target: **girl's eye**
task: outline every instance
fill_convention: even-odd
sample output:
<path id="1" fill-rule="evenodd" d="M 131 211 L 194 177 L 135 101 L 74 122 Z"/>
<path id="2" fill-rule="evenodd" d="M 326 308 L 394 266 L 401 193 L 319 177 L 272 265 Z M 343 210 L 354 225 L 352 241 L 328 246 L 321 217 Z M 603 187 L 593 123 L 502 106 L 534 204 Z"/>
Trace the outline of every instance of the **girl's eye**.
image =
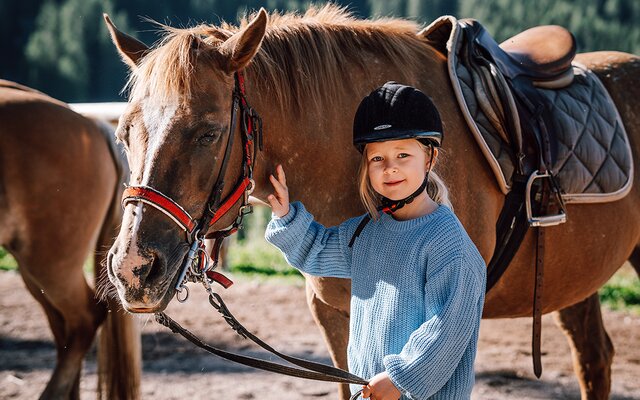
<path id="1" fill-rule="evenodd" d="M 375 156 L 373 157 L 372 157 L 370 161 L 375 162 L 382 161 L 382 157 L 380 156 Z"/>
<path id="2" fill-rule="evenodd" d="M 398 158 L 405 158 L 409 156 L 409 154 L 405 153 L 400 153 L 398 156 Z"/>

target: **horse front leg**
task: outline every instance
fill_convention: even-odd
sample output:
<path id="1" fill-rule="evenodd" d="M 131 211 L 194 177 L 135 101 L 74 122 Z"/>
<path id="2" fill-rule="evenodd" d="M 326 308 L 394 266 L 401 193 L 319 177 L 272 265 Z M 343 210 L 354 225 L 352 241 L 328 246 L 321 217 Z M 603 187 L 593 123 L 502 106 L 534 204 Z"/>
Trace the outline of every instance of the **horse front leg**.
<path id="1" fill-rule="evenodd" d="M 75 281 L 72 276 L 67 282 L 72 286 L 63 292 L 70 298 L 65 300 L 56 287 L 50 283 L 45 284 L 31 276 L 32 267 L 24 266 L 23 262 L 21 269 L 23 280 L 27 288 L 44 309 L 54 337 L 57 353 L 56 365 L 50 379 L 39 399 L 80 399 L 80 378 L 83 359 L 91 344 L 99 324 L 107 310 L 98 309 L 93 302 L 93 293 L 84 282 L 84 286 L 70 284 Z M 81 264 L 76 268 L 81 272 Z"/>
<path id="2" fill-rule="evenodd" d="M 559 327 L 564 331 L 568 338 L 571 346 L 574 368 L 579 380 L 582 400 L 603 400 L 609 398 L 611 383 L 611 369 L 614 353 L 614 347 L 605 329 L 603 324 L 598 294 L 595 293 L 586 299 L 574 305 L 561 310 L 555 313 L 555 320 Z"/>
<path id="3" fill-rule="evenodd" d="M 350 286 L 344 288 L 344 282 L 350 282 L 344 279 L 326 278 L 321 278 L 306 276 L 306 286 L 307 302 L 313 317 L 323 336 L 333 362 L 334 366 L 346 370 L 348 369 L 347 360 L 347 351 L 349 328 L 349 316 Z M 346 400 L 351 397 L 348 384 L 339 384 L 339 399 Z"/>

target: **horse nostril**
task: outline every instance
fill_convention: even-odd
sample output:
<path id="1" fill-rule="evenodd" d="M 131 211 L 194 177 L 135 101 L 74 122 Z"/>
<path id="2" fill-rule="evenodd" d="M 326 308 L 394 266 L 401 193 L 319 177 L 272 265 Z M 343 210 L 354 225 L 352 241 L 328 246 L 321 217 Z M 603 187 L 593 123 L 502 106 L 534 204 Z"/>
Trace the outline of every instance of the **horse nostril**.
<path id="1" fill-rule="evenodd" d="M 163 257 L 157 253 L 154 252 L 152 255 L 152 260 L 146 267 L 146 273 L 144 277 L 140 277 L 144 280 L 148 282 L 154 282 L 155 280 L 162 279 L 166 274 L 166 263 Z"/>
<path id="2" fill-rule="evenodd" d="M 107 275 L 112 282 L 114 277 L 115 279 L 115 276 L 113 268 L 113 259 L 115 255 L 111 249 L 107 254 L 106 261 L 106 265 Z"/>

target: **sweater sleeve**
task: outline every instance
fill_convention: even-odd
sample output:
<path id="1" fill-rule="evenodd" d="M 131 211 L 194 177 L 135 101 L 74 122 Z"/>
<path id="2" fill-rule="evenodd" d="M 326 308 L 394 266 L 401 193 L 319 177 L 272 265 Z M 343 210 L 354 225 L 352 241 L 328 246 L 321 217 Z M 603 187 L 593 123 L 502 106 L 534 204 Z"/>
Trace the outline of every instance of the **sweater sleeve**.
<path id="1" fill-rule="evenodd" d="M 347 234 L 345 224 L 336 227 L 326 228 L 315 221 L 312 216 L 299 201 L 290 204 L 290 210 L 288 214 L 281 218 L 273 216 L 267 227 L 264 238 L 283 252 L 288 263 L 299 270 L 311 275 L 329 277 L 350 278 L 351 274 L 350 257 L 350 252 L 345 242 Z"/>
<path id="2" fill-rule="evenodd" d="M 426 314 L 424 323 L 411 334 L 408 341 L 400 353 L 386 356 L 383 361 L 390 378 L 399 389 L 413 399 L 426 399 L 437 393 L 449 380 L 458 366 L 465 352 L 470 345 L 477 346 L 470 343 L 475 328 L 480 321 L 484 296 L 484 286 L 482 276 L 465 262 L 463 256 L 458 255 L 439 268 L 427 273 L 425 294 Z"/>

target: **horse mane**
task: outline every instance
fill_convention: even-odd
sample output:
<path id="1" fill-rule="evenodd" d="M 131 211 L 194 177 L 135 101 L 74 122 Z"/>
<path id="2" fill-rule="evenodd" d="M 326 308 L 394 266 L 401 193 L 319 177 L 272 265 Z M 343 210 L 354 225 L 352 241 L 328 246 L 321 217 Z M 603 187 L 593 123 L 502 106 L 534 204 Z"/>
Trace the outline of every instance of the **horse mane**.
<path id="1" fill-rule="evenodd" d="M 283 14 L 274 12 L 269 15 L 268 24 L 261 48 L 247 68 L 248 83 L 271 98 L 283 111 L 300 112 L 298 99 L 304 98 L 306 106 L 318 107 L 326 101 L 335 98 L 351 84 L 355 79 L 344 78 L 354 74 L 368 74 L 367 62 L 373 55 L 386 60 L 400 71 L 411 70 L 405 66 L 419 64 L 425 52 L 434 51 L 427 43 L 416 35 L 420 26 L 414 21 L 390 18 L 367 20 L 358 19 L 344 8 L 331 4 L 320 7 L 311 7 L 302 15 L 291 12 Z M 241 18 L 239 27 L 223 22 L 220 27 L 203 24 L 191 28 L 179 29 L 159 24 L 165 32 L 165 36 L 142 60 L 138 68 L 133 70 L 128 83 L 132 97 L 151 94 L 168 99 L 176 94 L 188 98 L 194 81 L 192 72 L 197 61 L 205 57 L 205 61 L 212 64 L 212 71 L 222 76 L 212 52 L 198 51 L 204 47 L 221 45 L 226 37 L 244 28 L 256 14 L 252 13 Z M 397 76 L 397 80 L 409 79 L 408 72 L 406 76 Z M 291 79 L 300 75 L 303 79 Z"/>

